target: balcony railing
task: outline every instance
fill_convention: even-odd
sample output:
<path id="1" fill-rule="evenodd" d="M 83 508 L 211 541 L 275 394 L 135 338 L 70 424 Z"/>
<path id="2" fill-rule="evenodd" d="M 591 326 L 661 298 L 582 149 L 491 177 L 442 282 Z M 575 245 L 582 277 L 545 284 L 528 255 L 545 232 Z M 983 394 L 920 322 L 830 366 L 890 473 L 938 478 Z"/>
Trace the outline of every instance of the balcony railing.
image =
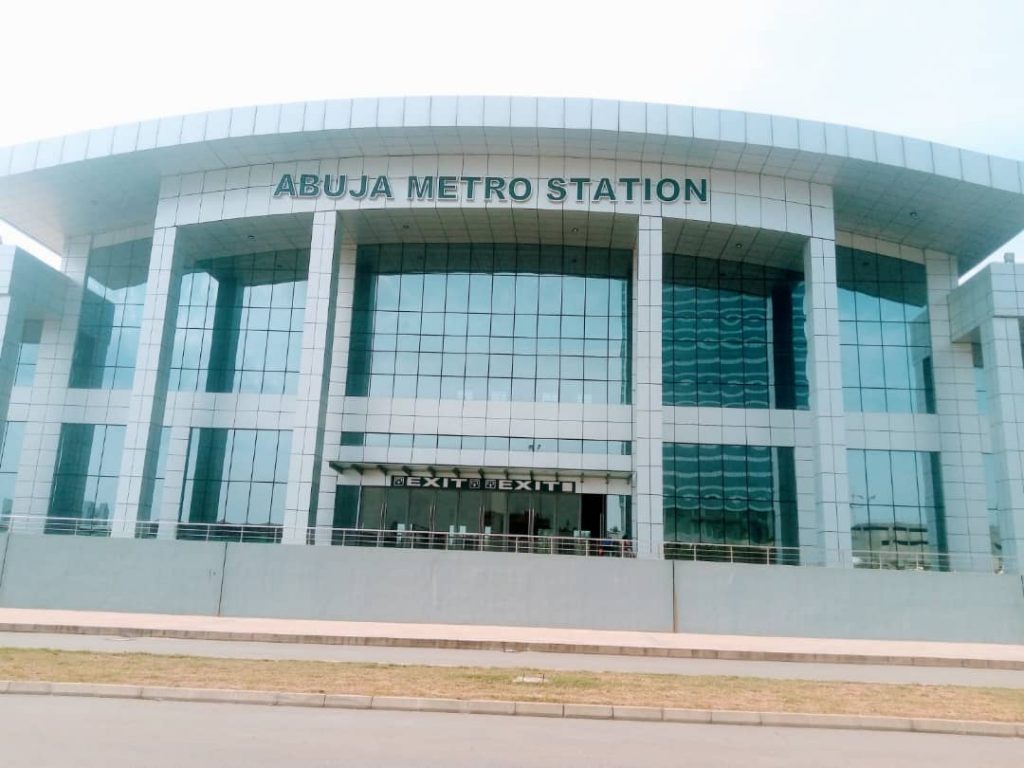
<path id="1" fill-rule="evenodd" d="M 849 550 L 829 552 L 818 546 L 787 547 L 689 542 L 664 542 L 659 553 L 667 560 L 773 565 L 835 566 L 881 570 L 934 571 L 1014 572 L 1004 555 L 971 559 L 965 555 L 930 552 L 909 547 L 869 551 Z M 548 536 L 440 531 L 360 529 L 318 526 L 299 530 L 307 543 L 376 548 L 519 553 L 624 558 L 637 557 L 636 543 L 631 540 L 618 538 Z M 221 523 L 179 523 L 175 521 L 134 522 L 134 536 L 141 539 L 158 538 L 208 542 L 281 543 L 285 529 L 279 525 L 241 525 Z M 26 515 L 0 517 L 0 532 L 106 537 L 112 535 L 113 523 L 109 519 L 58 518 Z"/>

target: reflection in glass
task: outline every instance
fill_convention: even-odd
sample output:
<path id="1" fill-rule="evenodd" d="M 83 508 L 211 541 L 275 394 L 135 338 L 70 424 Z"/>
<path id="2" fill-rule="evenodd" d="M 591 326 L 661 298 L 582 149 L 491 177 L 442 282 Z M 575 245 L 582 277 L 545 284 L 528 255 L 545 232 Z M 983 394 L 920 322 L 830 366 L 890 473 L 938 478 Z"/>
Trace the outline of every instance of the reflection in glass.
<path id="1" fill-rule="evenodd" d="M 804 287 L 801 273 L 736 262 L 666 254 L 663 263 L 663 397 L 666 405 L 689 406 L 807 409 L 808 403 L 806 368 L 807 349 L 803 307 Z"/>
<path id="2" fill-rule="evenodd" d="M 69 384 L 71 388 L 105 389 L 131 389 L 140 331 L 152 241 L 148 238 L 111 246 L 92 249 L 89 256 Z"/>
<path id="3" fill-rule="evenodd" d="M 48 513 L 51 522 L 47 526 L 47 532 L 87 532 L 90 528 L 104 535 L 109 533 L 109 523 L 115 506 L 125 426 L 84 424 L 62 424 L 52 491 Z M 75 519 L 86 523 L 66 523 L 61 519 Z"/>
<path id="4" fill-rule="evenodd" d="M 923 265 L 849 248 L 837 247 L 837 275 L 845 410 L 871 412 L 934 412 L 929 319 L 925 269 Z"/>
<path id="5" fill-rule="evenodd" d="M 617 403 L 629 403 L 629 277 L 632 260 L 630 252 L 556 246 L 407 244 L 359 247 L 347 391 L 356 396 L 478 400 Z"/>

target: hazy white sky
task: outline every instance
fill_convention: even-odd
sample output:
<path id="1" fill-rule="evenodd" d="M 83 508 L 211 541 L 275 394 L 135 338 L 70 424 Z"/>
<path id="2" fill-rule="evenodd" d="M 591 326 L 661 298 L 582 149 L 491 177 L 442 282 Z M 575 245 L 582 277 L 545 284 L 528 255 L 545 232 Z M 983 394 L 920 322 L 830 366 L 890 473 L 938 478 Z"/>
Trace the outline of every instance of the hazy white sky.
<path id="1" fill-rule="evenodd" d="M 498 94 L 578 96 L 675 103 L 775 113 L 890 131 L 1024 160 L 1024 0 L 712 0 L 560 2 L 556 0 L 389 2 L 385 0 L 276 2 L 221 0 L 154 2 L 12 0 L 0 12 L 0 36 L 4 74 L 0 84 L 0 146 L 105 125 L 244 104 L 362 96 L 438 94 Z M 1024 234 L 1006 247 L 1024 256 Z M 18 238 L 0 222 L 0 233 L 8 243 Z"/>

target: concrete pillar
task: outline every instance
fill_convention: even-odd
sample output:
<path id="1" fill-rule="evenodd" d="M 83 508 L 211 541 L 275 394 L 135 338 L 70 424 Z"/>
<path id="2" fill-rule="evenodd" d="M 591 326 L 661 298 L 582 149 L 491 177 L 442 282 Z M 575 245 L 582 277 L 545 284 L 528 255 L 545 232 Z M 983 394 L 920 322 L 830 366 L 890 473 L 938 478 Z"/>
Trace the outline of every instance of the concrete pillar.
<path id="1" fill-rule="evenodd" d="M 291 449 L 284 518 L 283 542 L 295 544 L 307 543 L 307 528 L 316 524 L 324 449 L 324 428 L 330 373 L 335 310 L 334 303 L 337 275 L 335 264 L 336 237 L 338 233 L 338 214 L 332 210 L 314 214 L 309 265 L 307 296 L 304 317 L 301 359 L 292 426 Z"/>
<path id="2" fill-rule="evenodd" d="M 925 256 L 935 401 L 941 438 L 940 460 L 947 549 L 952 570 L 991 570 L 992 560 L 981 439 L 970 344 L 953 344 L 950 334 L 949 295 L 959 285 L 956 258 L 940 252 L 926 251 Z M 933 530 L 931 540 L 935 542 Z"/>
<path id="3" fill-rule="evenodd" d="M 338 239 L 338 272 L 335 291 L 335 312 L 329 380 L 324 395 L 327 405 L 324 429 L 324 453 L 320 469 L 321 476 L 317 509 L 317 543 L 330 543 L 330 529 L 333 524 L 336 489 L 339 477 L 337 472 L 329 466 L 329 460 L 339 454 L 345 398 L 354 295 L 357 249 L 357 242 L 343 234 Z"/>
<path id="4" fill-rule="evenodd" d="M 851 523 L 847 466 L 844 405 L 843 396 L 835 244 L 832 240 L 810 238 L 805 245 L 803 255 L 806 290 L 806 330 L 808 345 L 807 369 L 810 391 L 810 443 L 812 450 L 814 487 L 818 513 L 818 554 L 821 564 L 834 567 L 851 566 Z"/>
<path id="5" fill-rule="evenodd" d="M 173 347 L 179 288 L 174 260 L 176 228 L 156 229 L 153 238 L 146 287 L 146 296 L 125 434 L 117 496 L 110 535 L 117 537 L 135 537 L 136 523 L 141 517 L 151 519 L 151 505 L 161 432 L 167 401 L 168 369 Z"/>
<path id="6" fill-rule="evenodd" d="M 634 319 L 632 361 L 633 389 L 633 522 L 637 556 L 643 558 L 661 558 L 664 533 L 663 500 L 664 480 L 663 473 L 662 360 L 662 221 L 660 217 L 640 216 L 633 271 Z"/>
<path id="7" fill-rule="evenodd" d="M 14 513 L 36 516 L 43 520 L 48 512 L 61 429 L 61 415 L 69 381 L 91 240 L 88 236 L 67 239 L 64 256 L 64 274 L 70 283 L 64 294 L 63 305 L 56 313 L 57 319 L 44 325 L 25 430 L 15 492 Z"/>
<path id="8" fill-rule="evenodd" d="M 996 481 L 1000 532 L 1002 543 L 1004 567 L 1007 571 L 1021 573 L 1024 554 L 1024 364 L 1022 360 L 1020 322 L 1017 317 L 988 317 L 981 323 L 980 330 L 988 392 L 993 467 Z"/>

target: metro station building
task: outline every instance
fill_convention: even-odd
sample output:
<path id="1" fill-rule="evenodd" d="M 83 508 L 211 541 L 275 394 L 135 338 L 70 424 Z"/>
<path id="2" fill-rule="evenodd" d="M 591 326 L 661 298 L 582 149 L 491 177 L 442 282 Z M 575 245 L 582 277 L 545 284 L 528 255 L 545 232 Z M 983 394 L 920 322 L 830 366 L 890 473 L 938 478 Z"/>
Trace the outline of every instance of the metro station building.
<path id="1" fill-rule="evenodd" d="M 1021 355 L 1024 267 L 994 263 L 961 284 L 963 275 L 1024 227 L 1024 165 L 916 139 L 789 118 L 677 106 L 568 99 L 437 97 L 300 103 L 189 114 L 0 149 L 0 216 L 63 256 L 58 270 L 11 246 L 0 246 L 0 411 L 5 414 L 0 458 L 0 527 L 119 537 L 259 541 L 274 545 L 385 544 L 864 567 L 1019 571 L 1024 547 L 1024 366 Z"/>

